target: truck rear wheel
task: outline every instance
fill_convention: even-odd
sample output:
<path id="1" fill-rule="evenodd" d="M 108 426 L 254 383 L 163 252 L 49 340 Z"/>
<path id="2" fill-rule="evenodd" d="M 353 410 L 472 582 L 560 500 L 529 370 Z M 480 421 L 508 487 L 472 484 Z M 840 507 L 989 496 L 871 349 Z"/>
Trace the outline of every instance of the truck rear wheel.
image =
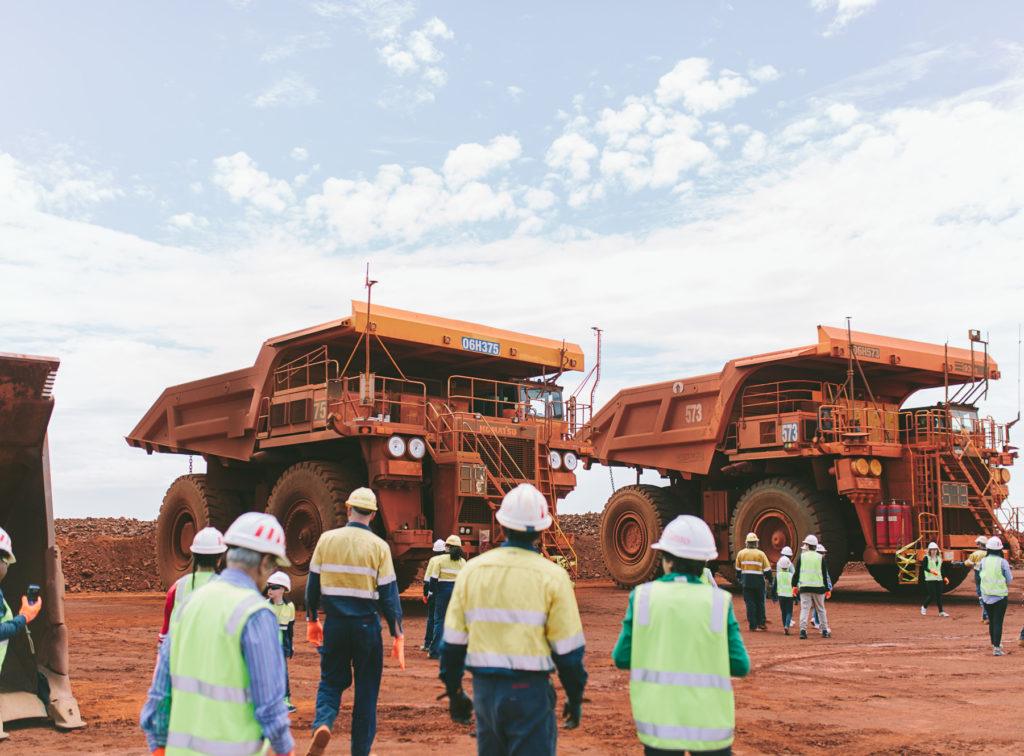
<path id="1" fill-rule="evenodd" d="M 741 497 L 734 510 L 730 526 L 730 542 L 733 556 L 744 547 L 747 533 L 754 532 L 759 536 L 759 546 L 766 554 L 773 565 L 777 563 L 783 547 L 789 545 L 798 555 L 802 539 L 809 534 L 815 534 L 828 550 L 826 560 L 833 585 L 837 582 L 849 557 L 847 540 L 838 498 L 835 494 L 819 491 L 809 481 L 786 478 L 771 478 L 754 483 Z"/>
<path id="2" fill-rule="evenodd" d="M 232 493 L 209 488 L 204 474 L 182 475 L 172 483 L 164 497 L 157 521 L 156 534 L 157 563 L 161 580 L 166 590 L 177 579 L 188 572 L 191 561 L 190 547 L 195 534 L 204 527 L 211 526 L 223 531 L 241 511 L 241 505 Z"/>
<path id="3" fill-rule="evenodd" d="M 865 564 L 866 568 L 878 585 L 895 595 L 904 596 L 923 595 L 924 589 L 920 582 L 901 584 L 898 578 L 898 570 L 895 564 L 885 565 L 877 565 Z M 946 566 L 943 573 L 949 580 L 949 584 L 944 586 L 943 593 L 948 593 L 956 589 L 968 576 L 973 569 L 968 566 Z"/>
<path id="4" fill-rule="evenodd" d="M 626 486 L 615 491 L 606 504 L 602 515 L 600 535 L 604 561 L 613 579 L 620 587 L 630 588 L 652 579 L 661 573 L 661 561 L 658 553 L 649 548 L 656 541 L 664 526 L 674 518 L 682 504 L 665 488 L 647 484 Z"/>
<path id="5" fill-rule="evenodd" d="M 292 589 L 288 596 L 297 603 L 303 602 L 308 569 L 317 542 L 321 534 L 342 524 L 345 503 L 352 490 L 361 484 L 361 477 L 349 466 L 335 462 L 317 461 L 304 461 L 291 466 L 280 476 L 269 496 L 267 511 L 280 521 L 285 532 L 287 555 L 292 564 L 284 570 L 291 576 Z"/>

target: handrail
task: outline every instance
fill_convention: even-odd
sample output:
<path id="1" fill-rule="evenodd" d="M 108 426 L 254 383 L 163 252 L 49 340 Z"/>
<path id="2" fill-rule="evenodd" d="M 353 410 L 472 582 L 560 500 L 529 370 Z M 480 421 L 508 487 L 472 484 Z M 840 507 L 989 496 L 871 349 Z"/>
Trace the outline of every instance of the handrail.
<path id="1" fill-rule="evenodd" d="M 323 345 L 280 366 L 273 372 L 274 391 L 282 391 L 310 385 L 323 385 L 339 376 L 338 360 L 330 359 L 327 345 Z M 312 368 L 323 365 L 323 381 L 313 381 Z M 305 377 L 293 383 L 293 380 L 297 375 Z M 333 379 L 331 369 L 333 365 Z"/>

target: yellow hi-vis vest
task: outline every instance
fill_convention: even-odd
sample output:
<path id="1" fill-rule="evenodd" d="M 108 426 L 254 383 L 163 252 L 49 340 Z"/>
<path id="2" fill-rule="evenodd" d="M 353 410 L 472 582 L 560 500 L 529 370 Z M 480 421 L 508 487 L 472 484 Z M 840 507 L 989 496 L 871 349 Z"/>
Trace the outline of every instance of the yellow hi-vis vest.
<path id="1" fill-rule="evenodd" d="M 980 580 L 981 594 L 992 596 L 1008 596 L 1008 591 L 1006 581 L 1002 571 L 1002 557 L 992 555 L 988 555 L 981 561 Z"/>
<path id="2" fill-rule="evenodd" d="M 434 566 L 432 574 L 437 577 L 439 582 L 445 582 L 454 583 L 461 570 L 467 563 L 465 559 L 456 560 L 452 558 L 450 554 L 445 554 L 440 556 Z"/>
<path id="3" fill-rule="evenodd" d="M 802 588 L 807 587 L 815 587 L 820 588 L 825 586 L 822 568 L 822 558 L 820 554 L 815 551 L 809 550 L 804 550 L 800 556 L 800 570 L 798 587 Z"/>
<path id="4" fill-rule="evenodd" d="M 207 584 L 216 576 L 216 572 L 203 570 L 185 575 L 178 579 L 175 584 L 175 598 L 173 610 L 176 610 L 194 590 L 197 590 Z"/>
<path id="5" fill-rule="evenodd" d="M 735 709 L 730 670 L 727 624 L 730 601 L 727 593 L 716 587 L 687 583 L 683 577 L 672 581 L 657 581 L 640 585 L 634 595 L 630 683 L 631 704 L 639 740 L 652 748 L 693 752 L 724 749 L 734 741 Z"/>
<path id="6" fill-rule="evenodd" d="M 792 598 L 792 572 L 788 569 L 777 568 L 776 575 L 776 588 L 777 596 L 785 598 Z"/>
<path id="7" fill-rule="evenodd" d="M 256 756 L 265 752 L 266 745 L 261 726 L 255 718 L 250 689 L 251 679 L 241 648 L 241 635 L 247 619 L 255 612 L 270 608 L 263 597 L 255 591 L 237 587 L 221 581 L 212 581 L 204 590 L 194 592 L 187 602 L 172 615 L 170 660 L 171 702 L 166 748 L 167 755 Z"/>
<path id="8" fill-rule="evenodd" d="M 467 646 L 466 665 L 472 669 L 498 669 L 518 671 L 549 672 L 555 669 L 551 653 L 564 655 L 584 646 L 585 640 L 571 581 L 565 570 L 531 549 L 502 545 L 468 561 L 457 578 L 445 617 L 443 635 L 445 643 Z"/>
<path id="9" fill-rule="evenodd" d="M 941 556 L 937 556 L 933 559 L 930 555 L 926 556 L 925 565 L 925 570 L 924 581 L 941 581 L 942 579 L 941 570 L 942 560 Z"/>
<path id="10" fill-rule="evenodd" d="M 14 616 L 11 609 L 5 599 L 3 602 L 3 615 L 0 622 L 8 622 L 13 620 Z M 9 639 L 6 639 L 0 642 L 0 668 L 2 666 L 7 654 Z"/>

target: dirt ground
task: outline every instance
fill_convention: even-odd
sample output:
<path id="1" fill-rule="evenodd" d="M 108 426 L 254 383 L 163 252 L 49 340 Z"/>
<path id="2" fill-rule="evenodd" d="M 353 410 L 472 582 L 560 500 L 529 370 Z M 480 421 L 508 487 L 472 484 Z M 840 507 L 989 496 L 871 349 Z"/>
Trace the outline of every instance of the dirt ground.
<path id="1" fill-rule="evenodd" d="M 923 618 L 915 600 L 897 599 L 879 589 L 865 572 L 845 573 L 828 606 L 835 639 L 784 637 L 776 605 L 769 604 L 769 633 L 743 634 L 754 666 L 750 677 L 736 682 L 737 754 L 803 754 L 825 749 L 845 754 L 1011 753 L 1018 747 L 1012 724 L 1018 714 L 1020 672 L 1024 649 L 1015 645 L 1024 615 L 1015 589 L 1004 635 L 1008 657 L 993 658 L 971 585 L 963 584 L 946 602 L 952 618 L 939 618 L 934 609 Z M 88 727 L 64 734 L 43 723 L 8 723 L 11 736 L 0 750 L 20 754 L 144 754 L 146 744 L 137 722 L 152 671 L 163 595 L 151 593 L 86 593 L 67 596 L 67 609 L 73 670 L 72 685 Z M 386 658 L 375 750 L 377 754 L 476 753 L 468 728 L 451 724 L 437 679 L 437 666 L 416 649 L 425 629 L 424 605 L 415 598 L 415 586 L 403 603 L 409 645 L 405 672 Z M 587 667 L 590 675 L 580 730 L 559 733 L 560 754 L 641 753 L 630 717 L 627 674 L 613 668 L 610 658 L 628 595 L 605 581 L 582 581 L 577 592 L 587 638 Z M 316 651 L 302 641 L 290 666 L 297 712 L 292 721 L 300 755 L 309 739 L 318 672 Z M 346 692 L 330 753 L 348 754 L 347 731 L 351 692 Z M 733 608 L 744 628 L 742 598 L 734 595 Z"/>

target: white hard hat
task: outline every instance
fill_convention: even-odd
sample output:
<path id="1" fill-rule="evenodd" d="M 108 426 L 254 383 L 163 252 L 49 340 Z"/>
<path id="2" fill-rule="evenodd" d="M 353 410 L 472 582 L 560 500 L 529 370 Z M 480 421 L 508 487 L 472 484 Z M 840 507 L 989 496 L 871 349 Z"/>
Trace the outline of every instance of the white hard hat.
<path id="1" fill-rule="evenodd" d="M 781 550 L 781 554 L 784 556 L 791 557 L 793 556 L 793 549 L 789 546 L 784 546 Z"/>
<path id="2" fill-rule="evenodd" d="M 238 517 L 229 527 L 224 536 L 224 543 L 230 546 L 242 547 L 256 552 L 272 555 L 279 566 L 286 567 L 291 565 L 285 554 L 285 538 L 283 528 L 273 515 L 257 512 L 246 512 Z"/>
<path id="3" fill-rule="evenodd" d="M 458 535 L 452 534 L 444 541 L 444 544 L 450 546 L 456 546 L 461 547 L 462 545 L 461 539 Z"/>
<path id="4" fill-rule="evenodd" d="M 985 546 L 987 542 L 987 538 L 983 535 L 979 535 L 975 540 L 976 545 Z"/>
<path id="5" fill-rule="evenodd" d="M 670 522 L 664 529 L 658 541 L 650 546 L 651 548 L 667 552 L 677 557 L 703 561 L 717 558 L 718 554 L 713 535 L 708 525 L 700 518 L 690 515 L 680 515 Z"/>
<path id="6" fill-rule="evenodd" d="M 938 544 L 933 541 L 928 544 L 927 548 L 928 550 L 932 550 L 933 549 L 938 550 L 939 548 Z"/>
<path id="7" fill-rule="evenodd" d="M 745 542 L 748 543 L 754 542 L 755 543 L 760 542 L 758 537 L 755 532 L 750 532 L 746 535 Z"/>
<path id="8" fill-rule="evenodd" d="M 11 538 L 7 531 L 0 527 L 0 550 L 8 553 L 9 557 L 8 564 L 14 564 L 16 561 L 13 551 Z"/>
<path id="9" fill-rule="evenodd" d="M 433 546 L 433 552 L 443 552 L 445 547 L 445 541 L 442 539 L 437 539 Z"/>
<path id="10" fill-rule="evenodd" d="M 222 533 L 217 529 L 213 527 L 205 527 L 197 532 L 192 542 L 190 549 L 191 553 L 196 554 L 209 555 L 222 554 L 228 549 L 224 542 Z"/>
<path id="11" fill-rule="evenodd" d="M 991 550 L 1003 550 L 1003 543 L 998 536 L 992 536 L 987 540 L 986 545 L 986 549 Z"/>
<path id="12" fill-rule="evenodd" d="M 507 529 L 524 532 L 531 532 L 542 531 L 550 527 L 553 521 L 548 510 L 548 503 L 539 490 L 529 483 L 522 483 L 505 495 L 496 516 L 499 523 Z"/>
<path id="13" fill-rule="evenodd" d="M 277 571 L 270 575 L 267 582 L 268 586 L 281 586 L 287 591 L 291 591 L 291 583 L 290 576 L 283 571 Z"/>
<path id="14" fill-rule="evenodd" d="M 374 511 L 378 511 L 377 498 L 371 489 L 364 487 L 353 489 L 346 502 L 346 506 L 351 506 L 366 510 Z"/>
<path id="15" fill-rule="evenodd" d="M 812 534 L 808 534 L 803 541 L 803 544 L 810 547 L 817 547 L 818 543 L 818 540 L 816 536 Z"/>
<path id="16" fill-rule="evenodd" d="M 819 553 L 826 553 L 827 550 L 823 544 L 819 543 L 816 547 L 816 551 Z"/>
<path id="17" fill-rule="evenodd" d="M 787 569 L 792 565 L 791 561 L 788 556 L 782 556 L 778 561 L 777 566 L 782 569 Z"/>

